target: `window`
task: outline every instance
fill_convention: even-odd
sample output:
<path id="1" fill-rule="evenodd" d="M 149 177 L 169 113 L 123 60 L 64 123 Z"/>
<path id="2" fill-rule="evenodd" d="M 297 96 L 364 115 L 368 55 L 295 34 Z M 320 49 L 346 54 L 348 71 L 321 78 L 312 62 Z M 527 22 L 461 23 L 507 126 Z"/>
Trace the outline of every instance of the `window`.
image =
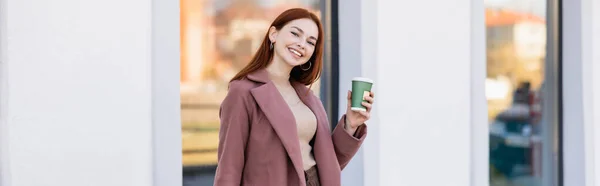
<path id="1" fill-rule="evenodd" d="M 558 122 L 552 115 L 560 114 L 549 112 L 555 104 L 558 100 L 548 100 L 546 94 L 558 91 L 548 88 L 548 83 L 556 87 L 557 81 L 553 81 L 545 71 L 550 68 L 556 68 L 553 61 L 546 60 L 549 53 L 546 48 L 546 1 L 528 1 L 531 3 L 515 3 L 511 1 L 503 1 L 506 3 L 490 3 L 486 5 L 486 28 L 487 32 L 501 30 L 506 33 L 487 37 L 487 42 L 497 44 L 487 48 L 487 65 L 486 94 L 488 106 L 489 124 L 489 140 L 490 186 L 514 186 L 518 185 L 537 186 L 543 183 L 557 183 L 556 178 L 560 176 L 554 171 L 558 165 L 560 152 L 556 147 L 558 137 L 555 130 Z M 550 171 L 550 174 L 544 174 L 543 171 Z"/>

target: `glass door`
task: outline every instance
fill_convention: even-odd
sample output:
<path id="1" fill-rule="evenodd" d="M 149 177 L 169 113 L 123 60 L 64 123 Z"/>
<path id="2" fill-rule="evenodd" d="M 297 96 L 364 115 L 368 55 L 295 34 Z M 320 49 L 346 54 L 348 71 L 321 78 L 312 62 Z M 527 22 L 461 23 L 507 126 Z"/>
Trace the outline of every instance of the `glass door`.
<path id="1" fill-rule="evenodd" d="M 559 118 L 559 73 L 557 44 L 549 41 L 558 33 L 552 29 L 558 22 L 552 16 L 558 12 L 548 7 L 546 0 L 485 0 L 487 59 L 486 95 L 488 107 L 489 142 L 490 186 L 527 186 L 556 185 L 559 176 L 558 169 L 560 155 L 558 130 L 560 125 Z"/>

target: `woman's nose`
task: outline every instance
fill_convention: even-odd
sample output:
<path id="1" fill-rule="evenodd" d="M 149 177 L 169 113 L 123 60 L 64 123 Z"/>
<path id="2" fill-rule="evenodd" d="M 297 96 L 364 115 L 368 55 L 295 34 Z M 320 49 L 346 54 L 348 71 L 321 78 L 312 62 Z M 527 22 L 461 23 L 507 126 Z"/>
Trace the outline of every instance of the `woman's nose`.
<path id="1" fill-rule="evenodd" d="M 302 49 L 304 49 L 306 44 L 307 43 L 303 41 L 299 41 L 297 44 L 297 46 L 301 48 Z"/>

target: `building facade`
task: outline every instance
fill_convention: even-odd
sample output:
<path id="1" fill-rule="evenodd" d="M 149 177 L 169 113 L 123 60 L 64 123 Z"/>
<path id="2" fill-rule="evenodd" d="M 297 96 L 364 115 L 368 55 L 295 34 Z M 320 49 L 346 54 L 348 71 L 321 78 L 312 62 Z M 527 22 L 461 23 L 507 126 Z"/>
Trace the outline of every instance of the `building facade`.
<path id="1" fill-rule="evenodd" d="M 188 0 L 122 0 L 88 1 L 0 0 L 0 186 L 74 185 L 138 186 L 209 185 L 216 162 L 218 107 L 226 92 L 226 82 L 251 56 L 271 20 L 288 7 L 305 7 L 321 16 L 326 31 L 324 75 L 313 88 L 325 105 L 331 120 L 335 120 L 345 112 L 347 91 L 353 77 L 361 76 L 373 78 L 376 101 L 369 124 L 369 136 L 356 156 L 342 173 L 343 186 L 429 186 L 433 185 L 472 186 L 538 185 L 600 186 L 600 137 L 600 117 L 600 63 L 600 3 L 592 0 L 549 1 L 487 0 L 428 1 L 360 0 L 270 0 L 248 1 Z"/>

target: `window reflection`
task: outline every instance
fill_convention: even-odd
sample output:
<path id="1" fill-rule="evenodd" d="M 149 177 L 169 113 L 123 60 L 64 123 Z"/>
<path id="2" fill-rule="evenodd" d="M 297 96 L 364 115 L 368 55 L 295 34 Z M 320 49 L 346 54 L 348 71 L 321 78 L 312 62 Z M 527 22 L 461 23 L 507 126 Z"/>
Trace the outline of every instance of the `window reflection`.
<path id="1" fill-rule="evenodd" d="M 228 82 L 235 74 L 249 62 L 253 54 L 258 48 L 272 20 L 282 12 L 290 8 L 301 7 L 314 11 L 316 15 L 321 15 L 319 0 L 180 0 L 181 19 L 181 82 L 181 106 L 183 167 L 194 167 L 215 166 L 217 162 L 217 153 L 219 122 L 218 113 L 220 104 L 226 95 Z M 318 96 L 320 86 L 318 81 L 311 87 Z"/>
<path id="2" fill-rule="evenodd" d="M 542 165 L 542 157 L 547 157 L 542 152 L 542 143 L 554 143 L 550 141 L 542 141 L 542 135 L 551 124 L 541 119 L 543 104 L 542 96 L 544 88 L 544 75 L 546 50 L 546 40 L 545 1 L 539 1 L 495 1 L 486 1 L 487 63 L 486 94 L 490 127 L 490 186 L 535 185 L 541 185 L 542 176 L 541 170 L 554 165 Z"/>

